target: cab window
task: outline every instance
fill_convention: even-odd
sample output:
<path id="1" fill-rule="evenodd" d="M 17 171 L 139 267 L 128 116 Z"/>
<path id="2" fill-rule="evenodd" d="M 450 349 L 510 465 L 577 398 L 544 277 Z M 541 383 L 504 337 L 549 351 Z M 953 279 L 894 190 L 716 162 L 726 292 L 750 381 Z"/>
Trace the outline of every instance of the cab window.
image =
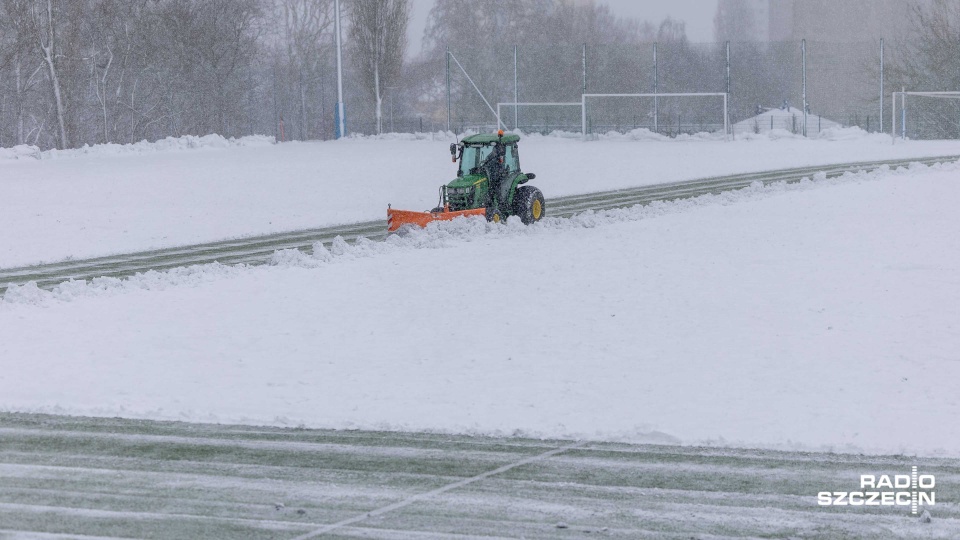
<path id="1" fill-rule="evenodd" d="M 470 174 L 471 169 L 477 166 L 477 147 L 465 146 L 462 153 L 460 170 L 461 176 Z"/>
<path id="2" fill-rule="evenodd" d="M 476 174 L 477 170 L 471 173 L 471 170 L 481 165 L 486 158 L 492 153 L 493 149 L 492 144 L 487 146 L 465 146 L 463 151 L 460 168 L 461 175 Z"/>
<path id="3" fill-rule="evenodd" d="M 479 154 L 478 165 L 482 164 L 487 157 L 493 152 L 494 148 L 491 144 L 487 146 L 483 146 L 479 148 Z"/>
<path id="4" fill-rule="evenodd" d="M 517 149 L 516 145 L 507 145 L 505 151 L 506 149 L 505 158 L 505 163 L 509 168 L 510 172 L 515 172 L 519 170 L 518 160 Z"/>

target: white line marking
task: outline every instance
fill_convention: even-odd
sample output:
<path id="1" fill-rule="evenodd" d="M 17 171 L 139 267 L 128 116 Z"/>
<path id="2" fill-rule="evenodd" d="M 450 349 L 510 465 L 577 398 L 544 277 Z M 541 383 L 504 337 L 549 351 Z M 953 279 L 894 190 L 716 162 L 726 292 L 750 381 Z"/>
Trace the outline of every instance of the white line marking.
<path id="1" fill-rule="evenodd" d="M 484 479 L 507 471 L 514 468 L 548 458 L 583 445 L 583 442 L 577 442 L 530 457 L 466 479 L 461 480 L 421 494 L 415 495 L 403 500 L 342 521 L 327 525 L 309 533 L 296 537 L 291 540 L 307 540 L 346 526 L 402 508 L 414 503 Z"/>
<path id="2" fill-rule="evenodd" d="M 917 466 L 912 466 L 912 473 L 911 471 L 912 479 L 912 514 L 918 514 L 918 481 Z"/>
<path id="3" fill-rule="evenodd" d="M 6 538 L 8 536 L 13 539 L 34 540 L 136 540 L 136 537 L 90 536 L 86 535 L 67 533 L 51 533 L 0 529 L 0 537 Z"/>

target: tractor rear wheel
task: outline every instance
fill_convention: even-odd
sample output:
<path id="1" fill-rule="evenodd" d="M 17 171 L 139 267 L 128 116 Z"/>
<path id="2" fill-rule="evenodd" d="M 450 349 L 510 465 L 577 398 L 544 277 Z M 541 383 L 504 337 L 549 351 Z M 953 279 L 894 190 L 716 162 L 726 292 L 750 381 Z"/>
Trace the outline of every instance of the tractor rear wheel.
<path id="1" fill-rule="evenodd" d="M 514 213 L 519 216 L 524 224 L 528 225 L 538 221 L 545 215 L 545 203 L 543 195 L 540 190 L 532 186 L 521 186 L 517 191 L 514 202 Z"/>

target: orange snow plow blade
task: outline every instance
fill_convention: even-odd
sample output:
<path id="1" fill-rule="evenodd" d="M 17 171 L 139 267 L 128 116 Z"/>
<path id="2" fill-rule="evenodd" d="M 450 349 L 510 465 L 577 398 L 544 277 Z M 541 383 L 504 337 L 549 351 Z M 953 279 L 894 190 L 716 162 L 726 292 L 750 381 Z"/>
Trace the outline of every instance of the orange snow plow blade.
<path id="1" fill-rule="evenodd" d="M 460 211 L 424 212 L 420 212 L 401 210 L 396 210 L 388 208 L 387 215 L 388 232 L 394 232 L 404 225 L 415 225 L 422 228 L 432 221 L 446 221 L 463 216 L 485 216 L 486 209 L 482 208 Z"/>

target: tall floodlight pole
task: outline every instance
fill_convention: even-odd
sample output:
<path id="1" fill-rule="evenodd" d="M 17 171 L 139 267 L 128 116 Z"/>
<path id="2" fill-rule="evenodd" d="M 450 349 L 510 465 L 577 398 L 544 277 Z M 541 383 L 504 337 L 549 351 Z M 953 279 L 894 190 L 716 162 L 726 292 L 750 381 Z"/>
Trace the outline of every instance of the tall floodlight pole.
<path id="1" fill-rule="evenodd" d="M 587 84 L 586 43 L 584 43 L 582 49 L 582 108 L 583 124 L 582 128 L 584 133 L 584 137 L 586 137 L 586 100 Z"/>
<path id="2" fill-rule="evenodd" d="M 725 45 L 726 64 L 725 69 L 725 93 L 730 94 L 731 81 L 730 72 L 730 42 L 726 40 Z"/>
<path id="3" fill-rule="evenodd" d="M 342 72 L 341 21 L 340 0 L 335 0 L 335 28 L 337 56 L 337 76 L 338 98 L 336 106 L 336 129 L 335 138 L 338 139 L 346 135 L 345 122 L 345 116 L 343 98 Z"/>
<path id="4" fill-rule="evenodd" d="M 654 75 L 654 94 L 659 94 L 658 83 L 658 43 L 654 42 L 653 47 Z M 659 96 L 654 96 L 654 132 L 659 133 L 658 125 L 659 109 L 658 111 L 659 101 L 658 103 Z"/>
<path id="5" fill-rule="evenodd" d="M 582 50 L 582 93 L 586 95 L 587 87 L 587 67 L 586 52 L 587 46 L 584 42 Z"/>
<path id="6" fill-rule="evenodd" d="M 725 42 L 726 56 L 726 88 L 725 92 L 727 95 L 725 99 L 725 116 L 724 121 L 726 127 L 729 123 L 727 101 L 730 97 L 731 89 L 730 62 L 730 42 L 729 40 Z M 725 128 L 725 136 L 729 136 L 731 133 L 727 133 Z"/>
<path id="7" fill-rule="evenodd" d="M 806 43 L 804 38 L 801 43 L 802 61 L 802 97 L 803 119 L 803 136 L 807 137 L 807 108 L 806 85 Z"/>
<path id="8" fill-rule="evenodd" d="M 880 105 L 879 128 L 879 132 L 883 133 L 884 129 L 883 124 L 883 118 L 884 116 L 883 111 L 884 89 L 884 41 L 882 37 L 880 40 Z"/>
<path id="9" fill-rule="evenodd" d="M 906 94 L 905 87 L 902 87 L 901 94 L 901 111 L 902 119 L 901 124 L 902 136 L 902 140 L 906 140 L 907 129 L 906 128 L 906 105 L 905 98 Z"/>
<path id="10" fill-rule="evenodd" d="M 447 131 L 451 132 L 451 89 L 450 66 L 450 53 L 449 46 L 446 50 L 446 87 L 447 109 Z"/>
<path id="11" fill-rule="evenodd" d="M 518 47 L 516 44 L 514 47 L 514 76 L 515 90 L 514 103 L 519 103 L 518 88 Z M 519 130 L 518 121 L 518 105 L 514 105 L 515 117 L 515 130 Z"/>

